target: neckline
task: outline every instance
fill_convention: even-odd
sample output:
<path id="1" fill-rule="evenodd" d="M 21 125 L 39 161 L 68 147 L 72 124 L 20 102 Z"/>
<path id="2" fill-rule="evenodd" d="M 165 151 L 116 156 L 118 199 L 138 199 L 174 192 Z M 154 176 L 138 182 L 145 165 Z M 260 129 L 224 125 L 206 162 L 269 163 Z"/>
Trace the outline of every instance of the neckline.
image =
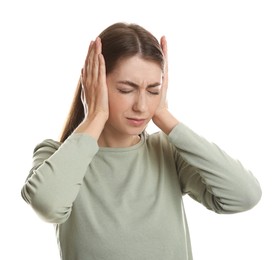
<path id="1" fill-rule="evenodd" d="M 99 147 L 99 151 L 102 152 L 126 152 L 138 149 L 140 147 L 144 144 L 146 140 L 146 136 L 145 132 L 144 132 L 140 134 L 140 141 L 137 143 L 131 146 L 127 147 L 119 147 L 121 148 L 113 147 Z"/>

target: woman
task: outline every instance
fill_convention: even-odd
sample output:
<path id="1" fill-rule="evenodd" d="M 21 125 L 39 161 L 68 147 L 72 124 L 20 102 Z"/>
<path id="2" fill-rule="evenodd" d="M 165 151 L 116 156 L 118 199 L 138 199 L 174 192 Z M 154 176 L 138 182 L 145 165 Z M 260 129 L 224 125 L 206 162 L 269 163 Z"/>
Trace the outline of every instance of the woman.
<path id="1" fill-rule="evenodd" d="M 167 44 L 164 36 L 159 43 L 152 34 L 140 26 L 133 24 L 116 23 L 104 30 L 95 41 L 91 42 L 68 119 L 59 142 L 48 139 L 37 145 L 34 151 L 33 166 L 22 190 L 22 196 L 44 220 L 55 224 L 62 260 L 112 259 L 183 260 L 192 258 L 191 246 L 183 202 L 183 195 L 187 194 L 207 208 L 218 213 L 235 213 L 250 209 L 257 204 L 261 196 L 261 189 L 255 177 L 237 161 L 233 159 L 215 145 L 195 133 L 184 124 L 178 121 L 168 109 L 166 95 L 168 85 L 167 62 Z M 148 136 L 145 129 L 150 119 L 162 130 Z"/>

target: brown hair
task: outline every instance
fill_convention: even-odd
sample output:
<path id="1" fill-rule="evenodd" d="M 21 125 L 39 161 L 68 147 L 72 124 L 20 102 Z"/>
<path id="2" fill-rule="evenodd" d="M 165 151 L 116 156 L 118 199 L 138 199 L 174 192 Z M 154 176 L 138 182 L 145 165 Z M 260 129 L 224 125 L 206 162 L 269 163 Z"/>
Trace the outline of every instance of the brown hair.
<path id="1" fill-rule="evenodd" d="M 160 66 L 163 72 L 164 64 L 164 59 L 162 50 L 159 42 L 151 33 L 142 27 L 136 24 L 119 23 L 115 23 L 104 30 L 99 36 L 102 42 L 102 53 L 104 57 L 106 66 L 106 73 L 107 75 L 112 72 L 120 59 L 127 58 L 136 55 L 140 55 L 143 59 L 154 61 Z M 84 110 L 81 98 L 81 80 L 79 79 L 72 103 L 67 119 L 60 138 L 60 142 L 64 142 L 68 137 L 82 121 L 84 118 Z"/>

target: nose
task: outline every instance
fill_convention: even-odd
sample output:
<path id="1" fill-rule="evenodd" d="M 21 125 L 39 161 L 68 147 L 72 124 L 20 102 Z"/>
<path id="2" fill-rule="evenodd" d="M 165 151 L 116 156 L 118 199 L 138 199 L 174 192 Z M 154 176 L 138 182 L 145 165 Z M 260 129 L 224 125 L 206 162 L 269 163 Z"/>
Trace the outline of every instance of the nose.
<path id="1" fill-rule="evenodd" d="M 135 100 L 133 106 L 133 110 L 137 112 L 145 112 L 147 109 L 147 102 L 145 93 L 138 93 L 138 94 L 135 98 Z"/>

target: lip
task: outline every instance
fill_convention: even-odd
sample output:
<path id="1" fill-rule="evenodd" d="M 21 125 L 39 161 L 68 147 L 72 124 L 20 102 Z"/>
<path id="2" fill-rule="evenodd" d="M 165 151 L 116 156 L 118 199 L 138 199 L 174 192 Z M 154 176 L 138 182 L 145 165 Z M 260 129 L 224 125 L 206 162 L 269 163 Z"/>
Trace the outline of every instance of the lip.
<path id="1" fill-rule="evenodd" d="M 128 121 L 130 125 L 140 127 L 138 126 L 142 126 L 145 122 L 145 119 L 139 118 L 127 118 Z"/>

